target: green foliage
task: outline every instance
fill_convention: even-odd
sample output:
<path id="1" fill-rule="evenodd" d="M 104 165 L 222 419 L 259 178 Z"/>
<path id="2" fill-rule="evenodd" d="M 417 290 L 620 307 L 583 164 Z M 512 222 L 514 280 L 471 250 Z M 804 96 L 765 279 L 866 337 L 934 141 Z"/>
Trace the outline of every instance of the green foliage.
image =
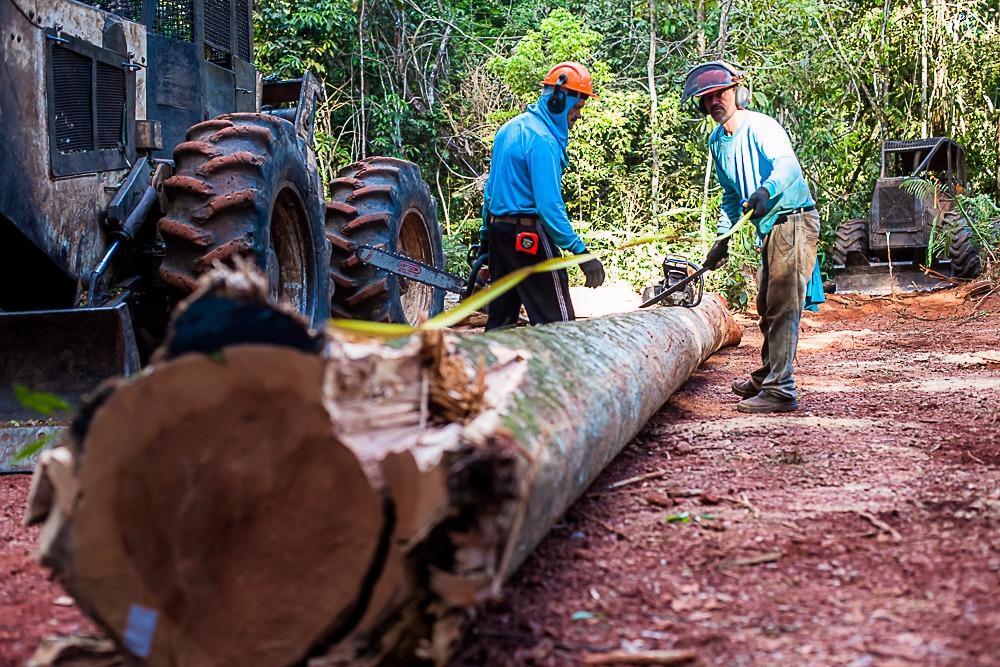
<path id="1" fill-rule="evenodd" d="M 970 228 L 976 245 L 983 250 L 991 261 L 996 261 L 997 257 L 996 248 L 1000 247 L 1000 209 L 994 201 L 985 195 L 970 197 L 959 195 L 956 199 L 956 205 L 961 213 L 961 218 Z"/>
<path id="2" fill-rule="evenodd" d="M 49 393 L 37 391 L 20 384 L 13 384 L 15 397 L 19 404 L 25 408 L 37 413 L 41 416 L 49 417 L 59 413 L 69 412 L 72 408 L 70 403 L 58 396 Z M 50 433 L 42 436 L 32 442 L 21 447 L 10 459 L 10 463 L 19 463 L 38 453 L 54 440 L 56 436 Z"/>
<path id="3" fill-rule="evenodd" d="M 564 9 L 556 9 L 540 22 L 539 29 L 531 31 L 517 43 L 509 57 L 496 56 L 486 65 L 489 71 L 499 77 L 522 103 L 529 103 L 537 100 L 540 82 L 552 66 L 562 61 L 577 61 L 585 64 L 591 72 L 597 86 L 611 77 L 607 64 L 595 60 L 594 53 L 603 39 L 599 33 L 585 27 L 580 19 Z"/>
<path id="4" fill-rule="evenodd" d="M 306 4 L 280 0 L 262 0 L 256 6 L 256 52 L 261 68 L 287 78 L 310 68 L 326 82 L 327 98 L 319 118 L 317 145 L 324 178 L 330 179 L 339 165 L 377 152 L 417 160 L 447 216 L 445 248 L 450 269 L 464 274 L 466 247 L 476 237 L 493 133 L 537 97 L 540 81 L 552 64 L 575 59 L 591 67 L 601 101 L 589 103 L 571 135 L 563 192 L 571 219 L 590 248 L 599 252 L 648 233 L 674 231 L 679 238 L 608 256 L 609 280 L 624 280 L 639 288 L 658 281 L 662 256 L 672 254 L 700 260 L 715 232 L 720 191 L 713 177 L 705 191 L 706 134 L 715 125 L 679 102 L 680 85 L 690 65 L 722 56 L 749 72 L 754 109 L 775 116 L 788 131 L 821 213 L 821 257 L 825 257 L 838 222 L 869 215 L 882 140 L 947 135 L 965 146 L 971 198 L 958 197 L 982 243 L 997 243 L 993 201 L 1000 195 L 1000 8 L 989 0 L 913 3 L 886 3 L 881 0 L 742 0 L 696 3 L 652 2 L 621 2 L 614 0 L 518 0 L 493 4 L 475 0 L 319 0 Z M 731 261 L 708 277 L 711 287 L 725 291 L 737 307 L 751 302 L 758 255 L 754 234 L 747 229 L 731 242 Z M 647 67 L 651 28 L 655 35 L 656 114 L 652 113 Z M 939 251 L 949 231 L 935 229 L 935 249 Z"/>
<path id="5" fill-rule="evenodd" d="M 19 463 L 24 461 L 43 450 L 46 447 L 55 439 L 56 435 L 52 433 L 41 436 L 36 440 L 20 448 L 10 459 L 10 463 Z"/>
<path id="6" fill-rule="evenodd" d="M 58 396 L 49 393 L 32 390 L 20 384 L 14 384 L 15 397 L 20 405 L 41 415 L 47 417 L 59 412 L 66 412 L 70 410 L 72 406 L 65 400 Z"/>

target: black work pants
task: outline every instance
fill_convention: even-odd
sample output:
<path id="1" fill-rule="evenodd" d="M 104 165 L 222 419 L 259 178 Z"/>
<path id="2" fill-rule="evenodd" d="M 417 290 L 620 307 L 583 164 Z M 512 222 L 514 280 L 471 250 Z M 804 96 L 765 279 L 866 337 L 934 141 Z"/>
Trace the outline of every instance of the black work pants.
<path id="1" fill-rule="evenodd" d="M 533 325 L 562 321 L 573 321 L 575 317 L 569 292 L 568 275 L 565 269 L 554 271 L 532 274 L 514 288 L 499 297 L 488 305 L 487 330 L 517 325 L 522 303 L 527 311 L 529 322 Z M 489 228 L 489 265 L 490 278 L 493 283 L 517 269 L 535 264 L 561 255 L 540 224 L 527 225 L 504 222 L 491 221 Z M 516 237 L 523 232 L 533 232 L 539 237 L 537 254 L 532 255 L 515 249 Z"/>

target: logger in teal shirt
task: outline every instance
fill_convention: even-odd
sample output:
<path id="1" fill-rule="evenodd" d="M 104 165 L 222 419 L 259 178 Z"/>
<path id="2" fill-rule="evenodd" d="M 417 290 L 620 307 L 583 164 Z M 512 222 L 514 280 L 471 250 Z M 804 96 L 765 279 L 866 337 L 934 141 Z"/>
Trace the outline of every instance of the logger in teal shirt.
<path id="1" fill-rule="evenodd" d="M 762 365 L 745 379 L 733 382 L 732 391 L 742 398 L 736 409 L 752 413 L 785 412 L 797 409 L 797 392 L 793 372 L 801 316 L 812 283 L 814 299 L 822 300 L 821 281 L 812 280 L 818 271 L 816 253 L 820 224 L 814 201 L 786 132 L 774 118 L 748 110 L 750 93 L 742 84 L 745 75 L 721 60 L 694 67 L 687 76 L 682 102 L 696 98 L 700 110 L 718 123 L 708 142 L 723 195 L 719 226 L 720 235 L 732 227 L 744 212 L 750 211 L 761 242 L 762 263 L 758 277 L 757 309 L 764 338 L 761 354 Z M 728 254 L 728 239 L 715 243 L 705 263 L 714 269 Z M 814 293 L 817 281 L 821 290 Z"/>

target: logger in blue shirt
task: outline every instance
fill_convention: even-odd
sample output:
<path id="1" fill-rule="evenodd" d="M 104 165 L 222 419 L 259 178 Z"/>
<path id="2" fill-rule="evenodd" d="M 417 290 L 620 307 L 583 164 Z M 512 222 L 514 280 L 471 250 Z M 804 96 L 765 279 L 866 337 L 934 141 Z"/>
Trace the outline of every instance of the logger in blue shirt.
<path id="1" fill-rule="evenodd" d="M 728 230 L 746 211 L 753 210 L 752 219 L 761 240 L 762 263 L 758 276 L 757 312 L 764 341 L 761 352 L 762 365 L 745 379 L 733 382 L 731 390 L 742 398 L 736 409 L 751 413 L 787 412 L 797 410 L 797 392 L 793 372 L 801 315 L 811 283 L 815 293 L 816 253 L 820 227 L 819 215 L 786 132 L 774 118 L 748 110 L 750 91 L 743 85 L 744 75 L 726 62 L 716 61 L 697 66 L 687 75 L 682 101 L 696 99 L 700 110 L 718 123 L 708 142 L 723 193 L 719 229 L 720 234 Z M 715 268 L 728 256 L 728 239 L 717 242 L 704 262 Z M 822 301 L 822 290 L 815 296 Z"/>
<path id="2" fill-rule="evenodd" d="M 589 97 L 595 99 L 590 72 L 578 62 L 564 62 L 552 68 L 542 82 L 543 89 L 539 101 L 500 128 L 494 139 L 490 171 L 484 190 L 483 225 L 481 232 L 481 252 L 487 252 L 491 280 L 495 282 L 516 269 L 559 256 L 559 249 L 577 254 L 586 252 L 585 244 L 571 227 L 561 192 L 562 173 L 568 163 L 567 146 L 569 132 Z M 487 330 L 516 325 L 522 302 L 532 325 L 575 319 L 566 270 L 530 275 L 514 289 L 492 301 L 488 307 Z M 605 274 L 600 260 L 593 258 L 580 265 L 586 277 L 586 286 L 596 288 L 604 282 Z"/>

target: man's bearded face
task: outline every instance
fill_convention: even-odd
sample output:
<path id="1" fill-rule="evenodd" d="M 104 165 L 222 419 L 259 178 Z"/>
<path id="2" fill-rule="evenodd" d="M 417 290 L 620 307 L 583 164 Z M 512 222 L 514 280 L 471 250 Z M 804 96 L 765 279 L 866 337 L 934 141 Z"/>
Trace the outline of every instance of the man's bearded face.
<path id="1" fill-rule="evenodd" d="M 709 114 L 718 124 L 722 124 L 729 120 L 737 110 L 735 87 L 732 87 L 721 90 L 712 91 L 702 96 L 703 103 Z"/>

